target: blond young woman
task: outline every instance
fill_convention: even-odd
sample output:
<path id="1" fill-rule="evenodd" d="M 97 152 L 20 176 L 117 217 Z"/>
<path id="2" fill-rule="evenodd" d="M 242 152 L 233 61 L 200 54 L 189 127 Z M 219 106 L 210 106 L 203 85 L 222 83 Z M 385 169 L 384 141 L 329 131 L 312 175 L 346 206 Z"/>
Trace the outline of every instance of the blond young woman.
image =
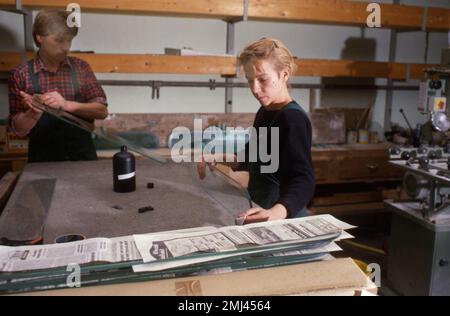
<path id="1" fill-rule="evenodd" d="M 258 156 L 257 162 L 245 162 L 239 164 L 237 170 L 245 170 L 249 172 L 249 180 L 248 191 L 253 201 L 259 206 L 247 210 L 240 215 L 248 223 L 296 217 L 307 216 L 306 206 L 312 198 L 314 193 L 315 180 L 311 156 L 311 146 L 312 130 L 310 121 L 307 115 L 297 103 L 291 98 L 288 87 L 288 83 L 295 70 L 294 58 L 289 50 L 280 40 L 265 38 L 247 45 L 239 57 L 239 62 L 243 69 L 252 93 L 261 105 L 254 120 L 254 126 L 257 132 L 261 127 L 268 127 L 269 133 L 264 141 L 269 141 L 268 148 L 275 147 L 270 142 L 270 128 L 278 128 L 279 134 L 278 144 L 279 165 L 278 170 L 272 173 L 263 173 L 261 168 L 264 164 Z M 247 143 L 247 156 L 249 148 Z"/>

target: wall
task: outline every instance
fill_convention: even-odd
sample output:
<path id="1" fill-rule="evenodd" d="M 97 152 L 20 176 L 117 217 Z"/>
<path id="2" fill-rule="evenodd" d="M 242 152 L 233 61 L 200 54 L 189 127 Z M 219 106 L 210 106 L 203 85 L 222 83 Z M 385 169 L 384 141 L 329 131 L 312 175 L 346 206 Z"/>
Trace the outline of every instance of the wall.
<path id="1" fill-rule="evenodd" d="M 145 53 L 162 54 L 165 47 L 181 48 L 186 46 L 204 52 L 221 54 L 225 53 L 226 23 L 220 20 L 112 14 L 82 13 L 82 26 L 78 36 L 73 43 L 72 50 L 87 50 L 99 53 Z M 287 43 L 295 55 L 301 58 L 342 59 L 388 61 L 390 29 L 361 29 L 356 27 L 248 21 L 238 23 L 235 28 L 236 34 L 235 42 L 237 52 L 241 51 L 246 44 L 262 37 L 276 37 Z M 207 88 L 162 88 L 160 100 L 151 100 L 151 88 L 139 87 L 104 87 L 108 97 L 110 113 L 224 112 L 224 88 L 211 91 Z M 317 101 L 310 100 L 317 106 L 325 107 L 338 106 L 364 107 L 374 103 L 373 128 L 380 131 L 384 117 L 384 108 L 386 100 L 386 91 L 319 91 Z M 23 28 L 21 16 L 0 10 L 0 51 L 17 51 L 23 47 Z M 402 32 L 398 34 L 396 61 L 424 63 L 425 32 Z M 393 97 L 392 121 L 405 126 L 398 109 L 403 107 L 413 125 L 424 120 L 416 110 L 418 91 L 395 91 Z M 223 80 L 218 76 L 123 74 L 99 74 L 98 79 L 167 80 L 206 80 L 210 79 Z M 252 96 L 248 89 L 238 88 L 234 90 L 234 100 L 233 111 L 238 112 L 255 112 L 259 106 Z M 441 49 L 448 46 L 448 38 L 446 33 L 430 33 L 427 63 L 439 63 Z M 8 116 L 8 105 L 6 85 L 0 85 L 0 119 Z M 308 90 L 292 90 L 293 97 L 308 111 L 310 103 Z M 293 83 L 318 83 L 336 82 L 329 79 L 313 78 L 294 78 Z M 446 0 L 429 1 L 430 6 L 450 8 L 450 3 Z M 425 5 L 428 0 L 404 0 L 400 4 Z M 386 84 L 385 79 L 366 79 L 365 83 Z M 376 2 L 392 3 L 386 0 Z M 404 84 L 418 84 L 412 81 Z M 349 80 L 342 78 L 339 82 Z"/>

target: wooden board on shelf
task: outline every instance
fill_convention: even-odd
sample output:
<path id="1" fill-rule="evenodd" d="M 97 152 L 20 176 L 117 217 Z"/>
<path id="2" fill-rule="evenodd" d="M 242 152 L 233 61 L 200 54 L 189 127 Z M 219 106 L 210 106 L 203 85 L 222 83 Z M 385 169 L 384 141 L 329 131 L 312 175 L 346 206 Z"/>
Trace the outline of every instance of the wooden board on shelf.
<path id="1" fill-rule="evenodd" d="M 333 60 L 305 59 L 296 59 L 297 69 L 296 76 L 339 77 L 370 78 L 386 78 L 398 80 L 406 80 L 408 76 L 408 67 L 410 67 L 409 79 L 424 79 L 424 75 L 423 70 L 432 66 L 433 65 L 398 63 L 393 63 L 370 61 Z"/>
<path id="2" fill-rule="evenodd" d="M 89 63 L 95 72 L 106 73 L 148 73 L 205 74 L 236 75 L 236 59 L 231 57 L 213 56 L 180 56 L 158 55 L 117 54 L 74 54 L 72 55 L 84 60 Z"/>
<path id="3" fill-rule="evenodd" d="M 364 27 L 370 12 L 367 11 L 368 3 L 344 0 L 248 0 L 248 19 L 253 20 L 332 24 Z M 181 16 L 205 18 L 218 18 L 226 20 L 234 20 L 244 16 L 244 2 L 240 0 L 180 0 L 176 1 L 158 0 L 149 1 L 143 0 L 132 1 L 122 0 L 101 0 L 97 1 L 83 0 L 76 1 L 80 6 L 82 11 L 107 12 L 123 12 L 170 16 Z M 381 10 L 381 27 L 416 29 L 422 29 L 423 19 L 426 18 L 426 25 L 428 29 L 436 31 L 447 31 L 450 27 L 450 10 L 443 8 L 429 8 L 425 15 L 425 8 L 421 6 L 416 6 L 392 4 L 380 4 Z M 37 9 L 55 7 L 65 8 L 68 1 L 60 0 L 21 0 L 24 6 Z M 14 7 L 16 1 L 10 0 L 0 0 L 0 6 Z"/>
<path id="4" fill-rule="evenodd" d="M 180 74 L 209 74 L 229 76 L 237 76 L 237 61 L 235 57 L 212 56 L 178 56 L 139 54 L 105 54 L 83 53 L 74 53 L 70 55 L 87 61 L 95 73 L 157 73 Z M 386 78 L 402 80 L 406 80 L 408 76 L 408 67 L 410 68 L 409 79 L 424 79 L 423 69 L 435 66 L 435 65 L 396 63 L 391 63 L 368 61 L 330 60 L 306 59 L 296 59 L 298 68 L 294 76 L 333 77 L 378 78 Z M 1 52 L 0 57 L 0 71 L 10 71 L 24 60 L 32 58 L 32 53 L 25 54 L 16 52 Z"/>
<path id="5" fill-rule="evenodd" d="M 243 16 L 243 4 L 242 0 L 179 0 L 175 1 L 159 0 L 136 0 L 132 1 L 126 0 L 98 0 L 94 1 L 88 0 L 77 0 L 76 2 L 80 7 L 82 11 L 95 12 L 108 12 L 115 13 L 119 12 L 145 14 L 167 16 L 180 16 L 206 18 L 212 18 L 229 19 L 235 17 Z M 22 5 L 28 7 L 35 9 L 50 8 L 65 8 L 69 2 L 62 0 L 22 0 Z M 15 0 L 0 0 L 0 5 L 7 6 L 15 6 Z"/>

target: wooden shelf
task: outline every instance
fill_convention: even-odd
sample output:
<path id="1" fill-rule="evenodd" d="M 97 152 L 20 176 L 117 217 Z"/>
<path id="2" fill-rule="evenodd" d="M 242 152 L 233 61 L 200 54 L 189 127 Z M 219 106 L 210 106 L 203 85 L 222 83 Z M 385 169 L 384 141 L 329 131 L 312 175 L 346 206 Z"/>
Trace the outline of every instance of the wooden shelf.
<path id="1" fill-rule="evenodd" d="M 179 74 L 203 74 L 235 76 L 237 71 L 236 58 L 232 57 L 198 56 L 179 56 L 124 54 L 87 54 L 79 53 L 70 55 L 80 58 L 88 62 L 96 73 L 156 73 Z M 434 65 L 378 62 L 364 61 L 334 60 L 304 59 L 297 59 L 298 70 L 294 76 L 317 77 L 344 77 L 367 78 L 388 78 L 398 80 L 406 80 L 409 66 L 410 79 L 424 79 L 423 69 L 437 65 Z M 11 53 L 5 52 L 0 54 L 0 71 L 10 71 L 24 60 L 32 58 L 32 53 Z"/>
<path id="2" fill-rule="evenodd" d="M 369 13 L 366 11 L 368 3 L 352 1 L 332 0 L 249 0 L 248 17 L 251 20 L 313 23 L 346 25 L 364 27 Z M 179 0 L 175 1 L 159 0 L 137 0 L 133 1 L 121 0 L 78 0 L 77 2 L 84 11 L 126 12 L 144 14 L 171 16 L 182 16 L 208 18 L 219 18 L 227 20 L 231 20 L 244 16 L 243 0 Z M 417 6 L 386 4 L 381 4 L 381 21 L 382 27 L 409 29 L 420 29 L 422 26 L 425 8 Z M 429 8 L 426 17 L 426 25 L 429 30 L 440 31 L 446 31 L 450 29 L 450 9 Z M 68 2 L 64 0 L 22 0 L 22 4 L 26 7 L 34 8 L 65 7 Z M 0 0 L 0 7 L 14 7 L 15 0 Z"/>
<path id="3" fill-rule="evenodd" d="M 298 68 L 296 76 L 323 77 L 344 77 L 367 78 L 387 78 L 396 80 L 417 79 L 419 80 L 424 79 L 424 74 L 423 70 L 432 66 L 425 64 L 376 62 L 372 61 L 331 60 L 306 59 L 299 59 L 296 61 Z M 408 66 L 409 68 L 409 79 L 408 76 Z"/>

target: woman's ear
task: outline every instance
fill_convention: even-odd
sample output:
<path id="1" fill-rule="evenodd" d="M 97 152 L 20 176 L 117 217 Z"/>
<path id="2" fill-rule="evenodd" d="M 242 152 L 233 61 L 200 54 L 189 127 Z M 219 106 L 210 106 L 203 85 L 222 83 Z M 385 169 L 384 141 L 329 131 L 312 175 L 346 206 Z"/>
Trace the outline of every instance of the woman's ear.
<path id="1" fill-rule="evenodd" d="M 282 76 L 282 80 L 283 78 L 284 82 L 287 82 L 289 80 L 290 74 L 288 70 L 289 69 L 284 69 L 281 74 Z"/>

